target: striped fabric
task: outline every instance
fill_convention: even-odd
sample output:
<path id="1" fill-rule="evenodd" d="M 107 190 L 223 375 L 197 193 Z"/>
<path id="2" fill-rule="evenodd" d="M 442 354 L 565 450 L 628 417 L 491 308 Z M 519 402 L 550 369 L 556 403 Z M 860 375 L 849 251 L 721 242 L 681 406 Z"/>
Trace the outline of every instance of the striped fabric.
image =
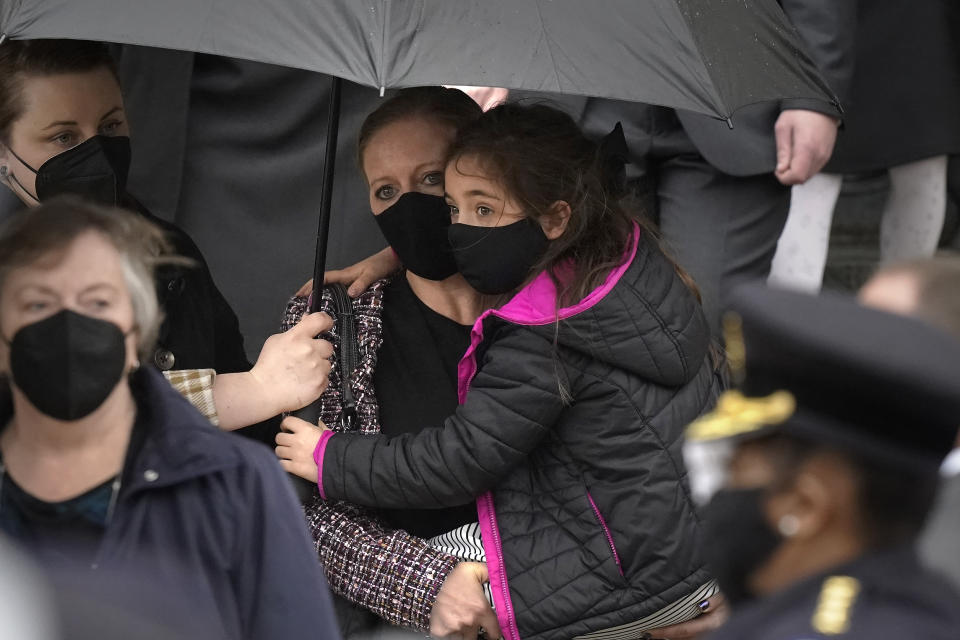
<path id="1" fill-rule="evenodd" d="M 478 562 L 485 562 L 486 558 L 479 526 L 479 523 L 470 523 L 451 531 L 432 538 L 427 541 L 430 546 L 465 561 Z"/>
<path id="2" fill-rule="evenodd" d="M 645 632 L 691 620 L 702 614 L 698 604 L 704 600 L 716 594 L 718 590 L 716 582 L 711 580 L 689 595 L 672 603 L 652 614 L 634 622 L 593 632 L 575 637 L 574 640 L 635 640 L 644 637 Z"/>
<path id="3" fill-rule="evenodd" d="M 214 399 L 213 387 L 216 374 L 215 369 L 188 369 L 162 372 L 164 376 L 177 392 L 185 398 L 213 424 L 219 426 L 219 419 Z"/>
<path id="4" fill-rule="evenodd" d="M 479 523 L 471 523 L 430 539 L 426 542 L 432 547 L 443 553 L 453 556 L 463 561 L 486 563 L 486 558 Z M 483 586 L 486 597 L 491 606 L 495 607 L 489 582 L 485 582 Z"/>
<path id="5" fill-rule="evenodd" d="M 639 620 L 630 623 L 577 636 L 574 640 L 636 640 L 645 637 L 645 632 L 691 620 L 701 614 L 699 603 L 716 594 L 719 590 L 715 581 L 710 581 L 686 596 Z M 436 549 L 465 561 L 480 562 L 486 561 L 479 524 L 471 523 L 430 539 L 427 544 Z M 484 583 L 484 589 L 489 601 L 493 607 L 493 601 L 489 583 Z"/>

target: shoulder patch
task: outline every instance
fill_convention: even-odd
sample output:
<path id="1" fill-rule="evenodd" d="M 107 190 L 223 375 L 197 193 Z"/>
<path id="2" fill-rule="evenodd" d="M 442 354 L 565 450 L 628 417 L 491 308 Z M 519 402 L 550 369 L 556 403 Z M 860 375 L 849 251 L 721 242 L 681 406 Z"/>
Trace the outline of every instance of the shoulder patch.
<path id="1" fill-rule="evenodd" d="M 850 626 L 850 613 L 860 591 L 860 582 L 854 578 L 847 576 L 831 576 L 824 581 L 811 623 L 813 628 L 820 633 L 826 635 L 838 635 L 846 632 Z"/>

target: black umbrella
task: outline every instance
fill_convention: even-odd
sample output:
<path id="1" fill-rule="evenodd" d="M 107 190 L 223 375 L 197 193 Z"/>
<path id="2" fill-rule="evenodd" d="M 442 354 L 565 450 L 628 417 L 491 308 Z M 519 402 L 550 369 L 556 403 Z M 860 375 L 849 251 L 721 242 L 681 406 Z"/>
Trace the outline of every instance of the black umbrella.
<path id="1" fill-rule="evenodd" d="M 802 49 L 799 38 L 775 0 L 495 0 L 323 0 L 163 0 L 5 0 L 0 9 L 0 38 L 78 38 L 195 51 L 318 71 L 334 76 L 328 119 L 328 133 L 314 276 L 313 311 L 319 306 L 329 224 L 341 78 L 380 88 L 444 84 L 491 86 L 632 100 L 704 113 L 728 120 L 739 106 L 785 98 L 811 98 L 836 103 L 836 99 Z"/>
<path id="2" fill-rule="evenodd" d="M 340 78 L 380 88 L 444 84 L 491 86 L 631 100 L 700 112 L 728 120 L 738 107 L 766 100 L 812 98 L 836 103 L 836 99 L 816 70 L 776 0 L 606 0 L 600 4 L 575 0 L 325 0 L 322 4 L 312 0 L 68 0 L 7 0 L 0 9 L 0 38 L 78 38 L 195 51 L 318 71 L 333 76 L 314 281 L 319 288 L 324 270 L 340 99 Z"/>

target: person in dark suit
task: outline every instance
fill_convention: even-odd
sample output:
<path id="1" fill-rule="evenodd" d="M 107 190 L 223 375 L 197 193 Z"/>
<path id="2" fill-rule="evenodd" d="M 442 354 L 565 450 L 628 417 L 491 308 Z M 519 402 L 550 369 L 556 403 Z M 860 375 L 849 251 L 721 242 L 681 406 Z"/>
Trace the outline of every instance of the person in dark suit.
<path id="1" fill-rule="evenodd" d="M 129 180 L 130 188 L 156 216 L 177 224 L 195 239 L 227 300 L 237 312 L 247 345 L 259 345 L 280 326 L 280 311 L 294 290 L 310 275 L 306 267 L 313 263 L 325 149 L 330 76 L 268 64 L 188 52 L 124 45 L 115 52 L 135 149 Z M 331 267 L 347 265 L 386 245 L 371 217 L 359 214 L 367 211 L 366 188 L 357 170 L 356 133 L 364 116 L 379 103 L 377 90 L 344 82 L 327 260 Z"/>
<path id="2" fill-rule="evenodd" d="M 728 122 L 684 111 L 620 101 L 592 99 L 585 104 L 580 124 L 595 137 L 608 132 L 618 120 L 623 124 L 634 169 L 628 176 L 650 192 L 646 204 L 678 262 L 691 274 L 701 290 L 705 311 L 715 330 L 719 327 L 719 298 L 722 284 L 733 279 L 766 277 L 789 209 L 790 185 L 802 183 L 817 172 L 831 156 L 841 115 L 836 105 L 813 100 L 786 100 L 743 107 Z M 835 93 L 843 99 L 851 77 L 855 4 L 854 0 L 781 0 L 782 7 L 807 46 L 809 54 Z"/>
<path id="3" fill-rule="evenodd" d="M 722 395 L 715 411 L 694 422 L 687 430 L 688 467 L 695 496 L 712 496 L 701 512 L 705 524 L 704 547 L 709 565 L 732 607 L 732 616 L 712 640 L 826 638 L 883 640 L 910 637 L 938 640 L 954 639 L 960 624 L 959 595 L 947 581 L 922 566 L 913 546 L 935 499 L 940 464 L 955 442 L 960 411 L 960 342 L 918 320 L 863 307 L 848 297 L 807 295 L 748 284 L 733 289 L 723 324 L 737 388 Z"/>

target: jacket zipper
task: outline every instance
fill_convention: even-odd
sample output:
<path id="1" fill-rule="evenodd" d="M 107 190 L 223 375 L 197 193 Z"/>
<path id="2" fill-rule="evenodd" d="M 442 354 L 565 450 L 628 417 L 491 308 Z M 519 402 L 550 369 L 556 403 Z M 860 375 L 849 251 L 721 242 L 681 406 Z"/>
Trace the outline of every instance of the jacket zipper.
<path id="1" fill-rule="evenodd" d="M 503 599 L 506 609 L 507 618 L 510 623 L 508 630 L 500 630 L 505 633 L 509 633 L 515 640 L 519 640 L 519 635 L 514 628 L 515 615 L 512 607 L 512 603 L 509 595 L 507 583 L 505 579 L 506 573 L 502 555 L 502 548 L 499 533 L 494 516 L 494 506 L 492 493 L 487 493 L 484 497 L 488 510 L 488 515 L 490 522 L 490 529 L 494 538 L 494 546 L 497 550 L 497 554 L 495 560 L 499 569 L 498 573 L 502 578 L 499 585 L 502 591 Z"/>
<path id="2" fill-rule="evenodd" d="M 593 499 L 588 489 L 586 493 L 589 502 L 594 512 L 595 516 L 603 531 L 606 537 L 614 560 L 616 564 L 620 576 L 624 578 L 624 574 L 619 556 L 614 543 L 612 535 L 605 521 Z"/>
<path id="3" fill-rule="evenodd" d="M 338 333 L 340 341 L 339 364 L 341 383 L 342 405 L 339 421 L 342 431 L 351 432 L 355 430 L 357 425 L 356 401 L 352 389 L 352 376 L 359 358 L 358 349 L 353 318 L 352 302 L 344 286 L 340 284 L 334 284 L 328 286 L 332 296 L 334 309 L 337 315 L 337 321 Z"/>

